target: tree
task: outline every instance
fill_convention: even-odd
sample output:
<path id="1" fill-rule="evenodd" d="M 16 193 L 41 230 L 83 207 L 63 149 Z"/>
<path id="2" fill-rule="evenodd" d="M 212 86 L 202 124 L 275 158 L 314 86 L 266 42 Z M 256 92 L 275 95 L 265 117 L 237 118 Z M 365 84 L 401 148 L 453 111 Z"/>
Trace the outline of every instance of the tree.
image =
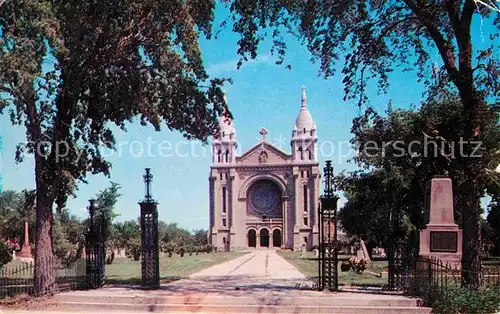
<path id="1" fill-rule="evenodd" d="M 111 123 L 125 130 L 127 122 L 139 115 L 142 125 L 151 124 L 158 131 L 163 122 L 169 129 L 180 131 L 186 138 L 206 141 L 209 135 L 218 132 L 218 117 L 228 113 L 220 87 L 225 80 L 209 78 L 203 66 L 198 41 L 199 33 L 210 38 L 214 2 L 145 0 L 119 1 L 85 1 L 9 0 L 2 2 L 0 13 L 0 110 L 9 107 L 12 124 L 26 126 L 27 143 L 18 146 L 16 160 L 21 163 L 24 153 L 34 154 L 36 190 L 36 248 L 34 281 L 37 295 L 51 294 L 55 281 L 50 263 L 42 263 L 53 254 L 52 233 L 53 217 L 52 210 L 54 202 L 60 209 L 76 189 L 78 182 L 85 182 L 87 173 L 109 175 L 110 163 L 104 159 L 100 149 L 104 147 L 114 149 L 115 143 Z"/>
<path id="2" fill-rule="evenodd" d="M 489 205 L 487 219 L 487 223 L 491 230 L 491 238 L 493 247 L 491 253 L 495 256 L 500 256 L 500 198 L 498 195 L 493 199 Z"/>
<path id="3" fill-rule="evenodd" d="M 135 258 L 140 258 L 140 226 L 136 220 L 129 220 L 131 221 L 118 222 L 113 225 L 113 232 L 110 241 L 117 247 L 126 249 L 127 254 L 131 255 Z"/>
<path id="4" fill-rule="evenodd" d="M 339 214 L 341 223 L 347 232 L 359 236 L 366 241 L 385 244 L 389 236 L 387 225 L 389 214 L 393 208 L 400 208 L 403 215 L 404 230 L 410 231 L 416 227 L 422 227 L 425 189 L 426 182 L 437 174 L 447 174 L 452 178 L 455 198 L 455 221 L 462 226 L 463 207 L 457 206 L 462 202 L 460 188 L 466 178 L 459 163 L 451 161 L 462 158 L 452 153 L 460 150 L 461 127 L 464 123 L 462 108 L 459 100 L 451 98 L 447 100 L 431 101 L 424 104 L 418 111 L 410 110 L 393 110 L 390 106 L 386 112 L 387 116 L 382 116 L 374 112 L 356 119 L 352 131 L 354 135 L 351 143 L 360 150 L 354 160 L 365 168 L 341 179 L 342 189 L 346 191 L 348 202 Z M 484 139 L 482 145 L 482 157 L 484 164 L 500 164 L 500 127 L 497 123 L 497 116 L 493 111 L 485 114 Z M 489 180 L 487 169 L 483 169 L 479 187 L 483 193 L 495 194 L 493 180 Z M 439 142 L 438 137 L 449 139 L 444 143 Z M 437 134 L 436 139 L 429 138 L 429 134 Z"/>
<path id="5" fill-rule="evenodd" d="M 114 208 L 121 194 L 119 194 L 120 185 L 114 182 L 111 182 L 109 187 L 99 192 L 96 196 L 96 201 L 97 205 L 96 212 L 94 218 L 94 226 L 99 226 L 103 242 L 109 245 L 108 240 L 111 236 L 113 232 L 113 219 L 117 217 L 118 215 L 114 213 Z"/>
<path id="6" fill-rule="evenodd" d="M 194 240 L 193 241 L 195 246 L 203 246 L 208 244 L 207 234 L 207 230 L 201 229 L 199 230 L 194 230 L 193 233 Z"/>
<path id="7" fill-rule="evenodd" d="M 0 192 L 0 239 L 11 240 L 18 243 L 21 247 L 24 241 L 25 225 L 23 224 L 27 221 L 30 232 L 29 236 L 30 243 L 34 243 L 35 236 L 33 231 L 35 226 L 34 198 L 35 192 L 31 190 L 24 190 L 20 192 L 9 190 L 7 191 Z"/>
<path id="8" fill-rule="evenodd" d="M 342 73 L 346 100 L 357 99 L 360 106 L 367 103 L 366 89 L 369 80 L 376 80 L 379 91 L 386 92 L 391 71 L 398 68 L 404 71 L 417 70 L 418 82 L 423 82 L 429 89 L 429 94 L 455 92 L 459 94 L 463 112 L 465 116 L 462 135 L 464 142 L 480 141 L 484 135 L 484 114 L 487 110 L 486 100 L 490 99 L 498 112 L 500 89 L 500 63 L 498 53 L 500 21 L 500 14 L 493 9 L 498 8 L 495 0 L 484 0 L 478 5 L 475 0 L 440 0 L 436 1 L 418 0 L 339 0 L 327 1 L 311 0 L 307 1 L 297 0 L 284 1 L 280 0 L 226 0 L 231 12 L 230 19 L 234 30 L 242 35 L 238 43 L 238 52 L 242 57 L 238 64 L 257 56 L 258 47 L 265 35 L 265 28 L 272 30 L 273 46 L 271 52 L 277 52 L 279 56 L 277 63 L 282 64 L 286 51 L 286 46 L 282 34 L 283 30 L 289 30 L 306 44 L 314 59 L 320 61 L 320 72 L 326 77 L 334 76 L 337 63 L 343 64 Z M 480 257 L 480 211 L 479 204 L 482 192 L 480 180 L 484 166 L 482 159 L 463 158 L 459 162 L 465 177 L 460 187 L 464 240 L 462 265 L 464 284 L 479 285 Z M 494 26 L 480 30 L 490 42 L 484 50 L 474 46 L 471 35 L 471 26 L 474 16 L 488 19 Z M 464 155 L 471 155 L 475 145 L 465 145 Z M 441 61 L 436 64 L 433 56 L 437 51 Z"/>
<path id="9" fill-rule="evenodd" d="M 2 267 L 2 266 L 8 264 L 12 259 L 12 250 L 5 245 L 4 243 L 0 242 L 0 271 Z"/>
<path id="10" fill-rule="evenodd" d="M 339 210 L 339 220 L 343 228 L 348 234 L 357 236 L 366 242 L 368 252 L 371 254 L 372 249 L 378 246 L 388 249 L 390 233 L 389 220 L 391 209 L 398 205 L 402 210 L 403 225 L 407 237 L 417 226 L 423 201 L 423 195 L 412 195 L 412 198 L 408 197 L 411 189 L 410 185 L 413 178 L 408 176 L 396 175 L 384 169 L 376 169 L 366 173 L 360 172 L 356 172 L 347 177 L 343 178 L 342 186 L 348 202 Z M 398 177 L 401 180 L 393 180 Z M 397 201 L 396 205 L 393 201 Z"/>

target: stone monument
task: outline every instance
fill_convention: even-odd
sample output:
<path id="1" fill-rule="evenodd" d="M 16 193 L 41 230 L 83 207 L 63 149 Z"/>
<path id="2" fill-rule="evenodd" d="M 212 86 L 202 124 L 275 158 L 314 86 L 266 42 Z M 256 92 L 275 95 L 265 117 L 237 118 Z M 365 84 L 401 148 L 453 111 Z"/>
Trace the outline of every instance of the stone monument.
<path id="1" fill-rule="evenodd" d="M 462 255 L 462 231 L 454 221 L 453 193 L 451 178 L 444 176 L 436 176 L 428 182 L 426 194 L 425 206 L 426 228 L 420 231 L 420 248 L 419 255 L 424 258 L 436 258 L 440 260 L 444 263 L 449 263 L 451 267 L 460 267 Z"/>
<path id="2" fill-rule="evenodd" d="M 25 227 L 24 242 L 22 246 L 20 258 L 21 261 L 26 262 L 32 262 L 33 260 L 33 258 L 31 252 L 31 248 L 29 242 L 29 233 L 28 222 L 25 222 Z"/>

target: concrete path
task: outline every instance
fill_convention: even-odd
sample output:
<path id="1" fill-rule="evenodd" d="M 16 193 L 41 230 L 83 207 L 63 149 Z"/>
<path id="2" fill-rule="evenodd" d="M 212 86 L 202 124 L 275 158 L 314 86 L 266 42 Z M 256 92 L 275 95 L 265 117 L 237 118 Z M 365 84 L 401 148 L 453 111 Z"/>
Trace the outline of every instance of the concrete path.
<path id="1" fill-rule="evenodd" d="M 244 255 L 233 260 L 210 267 L 192 275 L 187 279 L 174 282 L 168 285 L 168 289 L 172 290 L 180 289 L 185 292 L 197 292 L 223 294 L 225 295 L 232 294 L 244 294 L 250 291 L 254 292 L 271 290 L 276 291 L 295 290 L 299 287 L 312 287 L 313 283 L 301 273 L 291 264 L 279 255 L 273 250 L 258 250 Z"/>

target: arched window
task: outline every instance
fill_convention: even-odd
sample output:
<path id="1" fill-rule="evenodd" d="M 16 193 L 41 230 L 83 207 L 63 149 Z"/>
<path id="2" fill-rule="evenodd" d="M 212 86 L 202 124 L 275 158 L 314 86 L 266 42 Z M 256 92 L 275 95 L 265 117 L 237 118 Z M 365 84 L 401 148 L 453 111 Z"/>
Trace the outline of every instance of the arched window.
<path id="1" fill-rule="evenodd" d="M 304 208 L 304 212 L 307 212 L 308 208 L 307 204 L 308 200 L 308 190 L 306 185 L 304 185 L 303 188 L 303 194 Z"/>
<path id="2" fill-rule="evenodd" d="M 300 156 L 300 160 L 303 160 L 303 151 L 302 147 L 299 147 L 298 149 Z"/>
<path id="3" fill-rule="evenodd" d="M 226 187 L 222 187 L 222 197 L 223 209 L 223 213 L 226 213 L 227 205 L 225 204 L 227 204 Z"/>
<path id="4" fill-rule="evenodd" d="M 220 149 L 217 154 L 218 156 L 218 161 L 220 164 L 221 160 L 221 155 L 222 153 Z"/>
<path id="5" fill-rule="evenodd" d="M 310 148 L 306 151 L 308 151 L 308 156 L 309 160 L 310 160 L 314 159 L 312 157 L 312 149 Z"/>
<path id="6" fill-rule="evenodd" d="M 225 155 L 225 161 L 228 162 L 229 160 L 229 151 L 227 148 Z"/>

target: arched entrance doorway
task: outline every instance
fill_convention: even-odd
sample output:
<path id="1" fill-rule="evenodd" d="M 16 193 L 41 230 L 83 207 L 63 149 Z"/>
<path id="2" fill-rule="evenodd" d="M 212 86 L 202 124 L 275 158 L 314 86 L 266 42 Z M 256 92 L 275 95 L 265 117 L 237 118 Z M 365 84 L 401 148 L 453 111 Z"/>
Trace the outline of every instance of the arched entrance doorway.
<path id="1" fill-rule="evenodd" d="M 281 247 L 281 231 L 279 229 L 275 229 L 273 232 L 273 247 Z"/>
<path id="2" fill-rule="evenodd" d="M 252 229 L 248 231 L 248 247 L 256 247 L 256 231 Z"/>
<path id="3" fill-rule="evenodd" d="M 265 228 L 262 228 L 260 232 L 260 247 L 269 247 L 269 230 Z"/>

